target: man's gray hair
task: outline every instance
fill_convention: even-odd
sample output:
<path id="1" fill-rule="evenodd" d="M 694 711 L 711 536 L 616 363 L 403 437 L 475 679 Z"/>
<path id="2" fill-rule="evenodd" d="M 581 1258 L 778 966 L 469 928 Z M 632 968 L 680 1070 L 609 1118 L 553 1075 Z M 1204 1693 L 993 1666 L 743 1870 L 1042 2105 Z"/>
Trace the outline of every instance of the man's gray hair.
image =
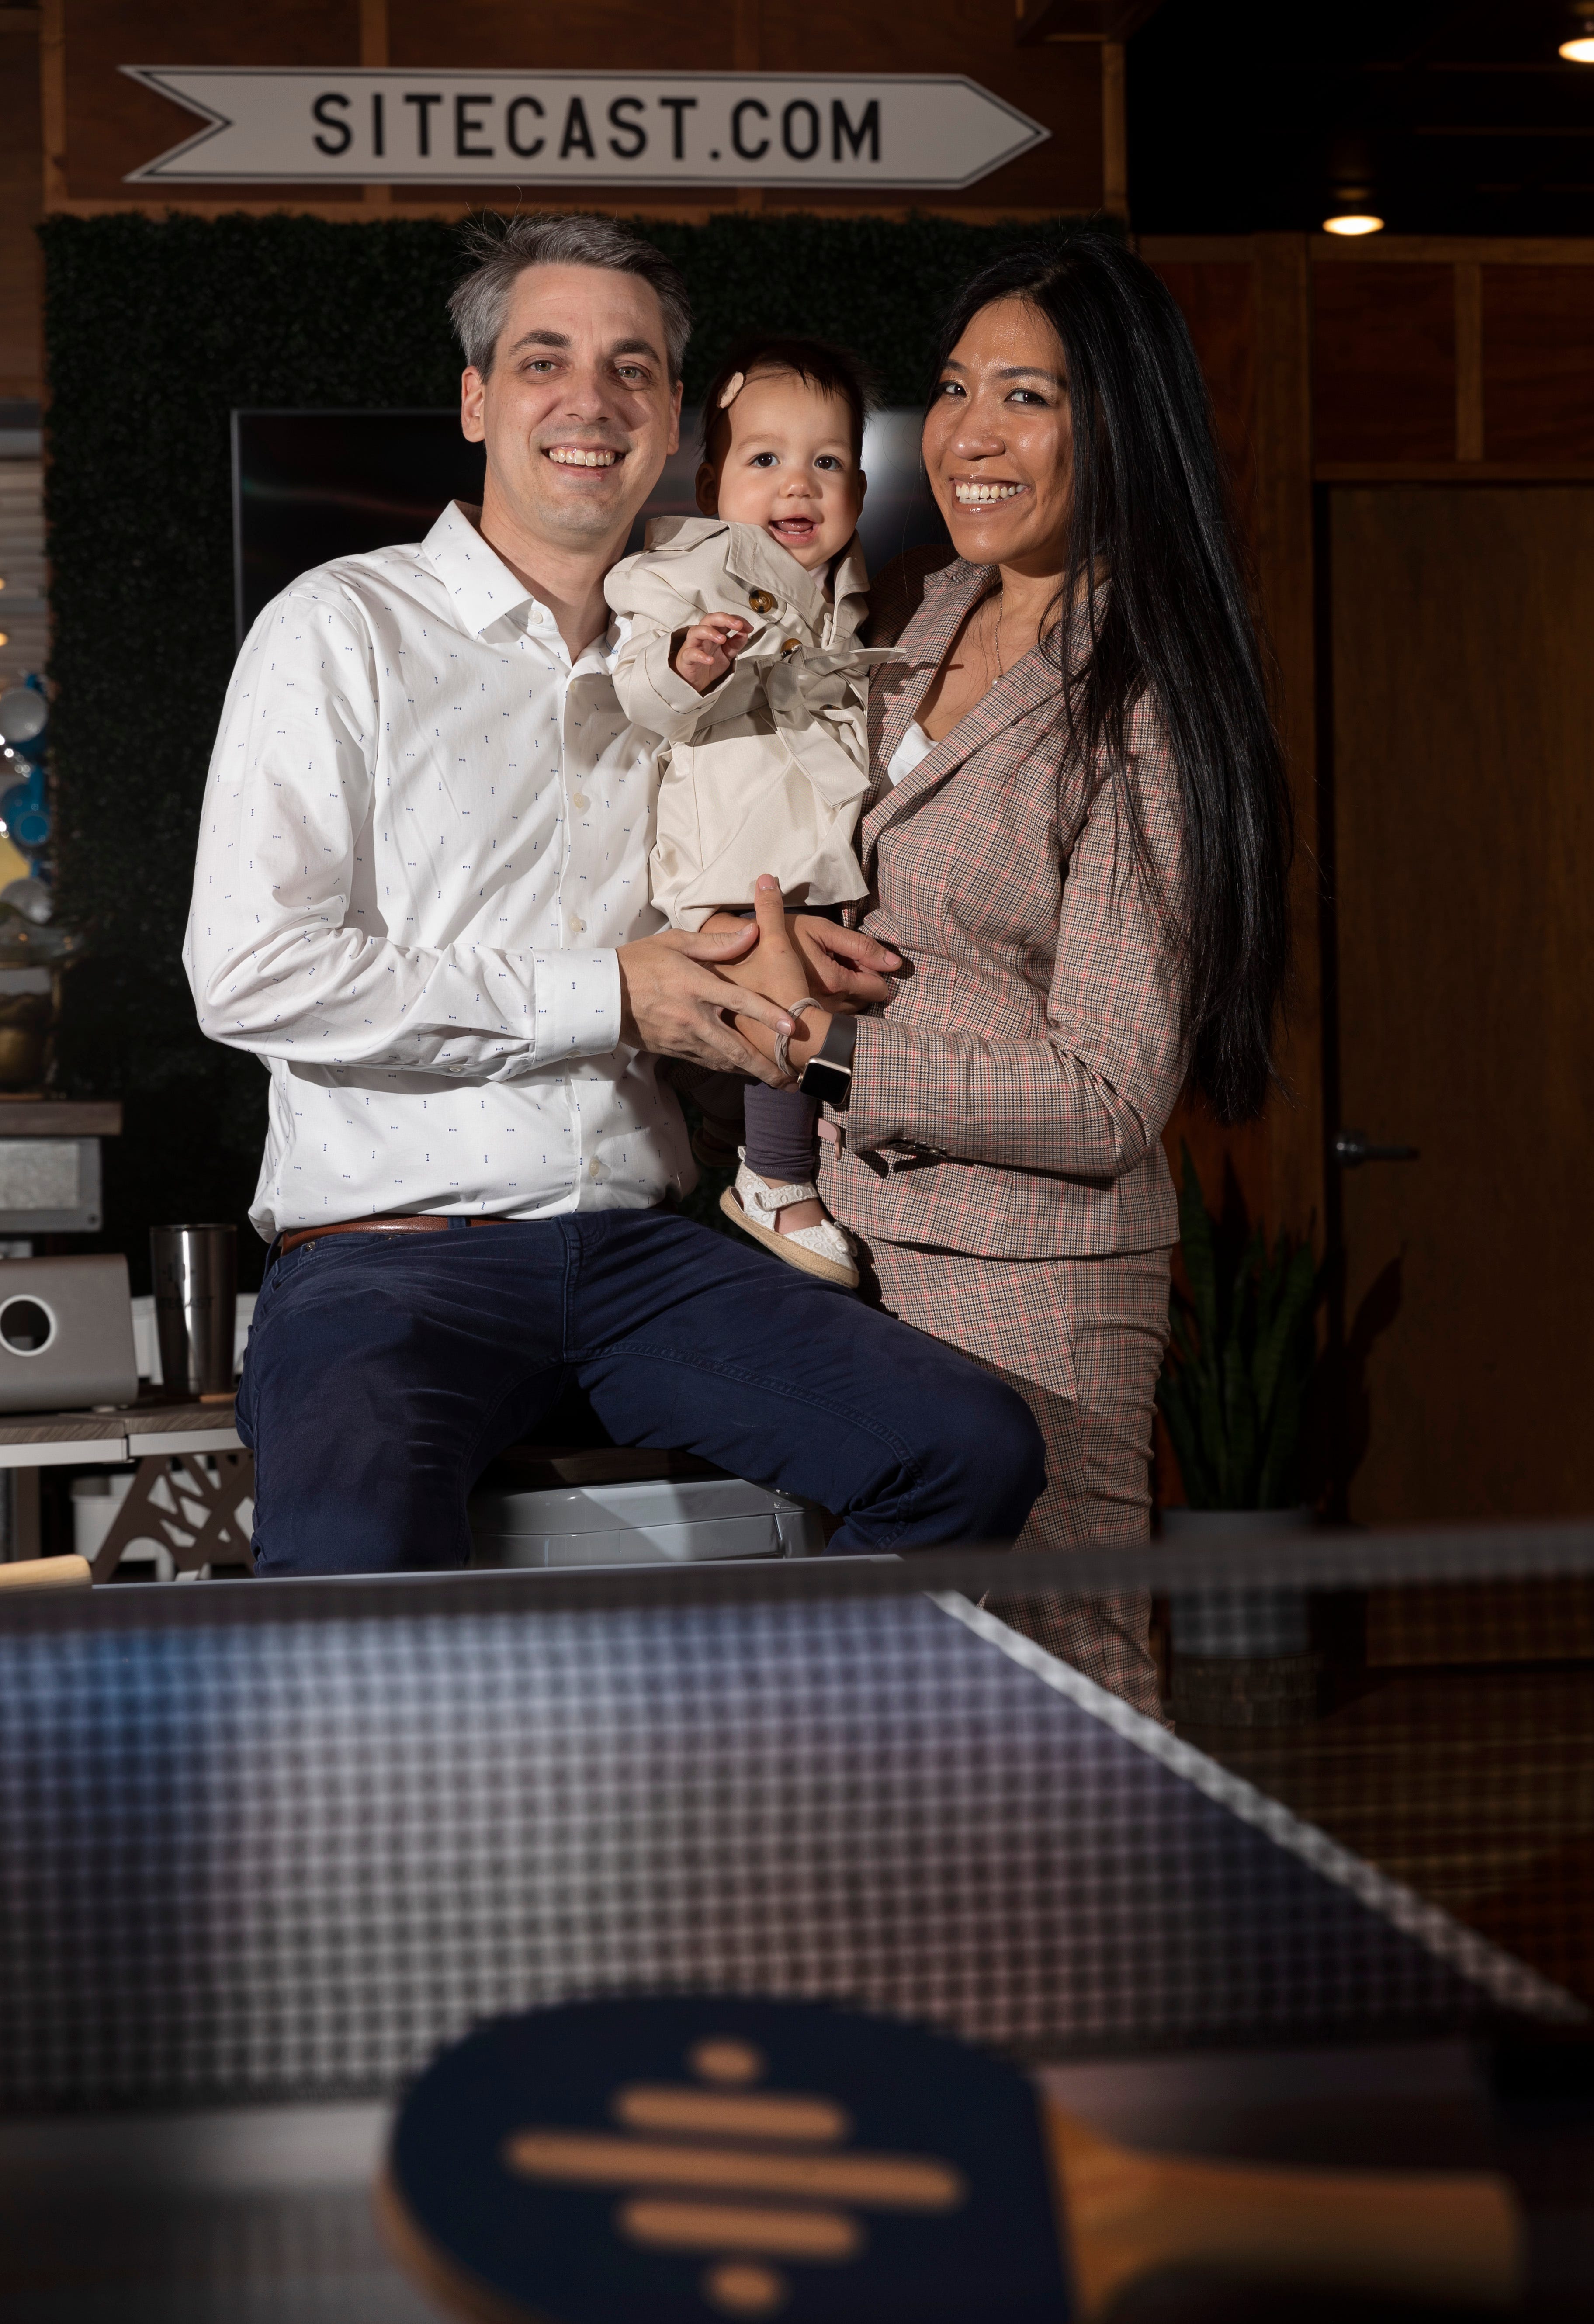
<path id="1" fill-rule="evenodd" d="M 662 308 L 670 381 L 678 379 L 693 322 L 686 283 L 677 267 L 660 250 L 619 221 L 590 214 L 539 214 L 510 217 L 484 217 L 473 221 L 465 234 L 465 249 L 477 263 L 454 290 L 448 303 L 451 318 L 467 364 L 487 378 L 516 281 L 526 269 L 539 265 L 579 265 L 634 274 L 652 286 Z"/>

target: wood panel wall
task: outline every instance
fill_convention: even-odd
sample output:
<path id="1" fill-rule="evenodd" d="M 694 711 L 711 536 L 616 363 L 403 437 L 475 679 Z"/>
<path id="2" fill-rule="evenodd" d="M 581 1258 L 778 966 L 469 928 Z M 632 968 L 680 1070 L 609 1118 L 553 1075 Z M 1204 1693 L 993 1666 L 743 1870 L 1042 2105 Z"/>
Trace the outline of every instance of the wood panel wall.
<path id="1" fill-rule="evenodd" d="M 23 9 L 0 5 L 0 118 L 6 125 L 0 144 L 0 399 L 35 399 L 40 392 L 41 269 L 33 229 L 41 209 L 41 146 L 38 27 Z"/>
<path id="2" fill-rule="evenodd" d="M 1312 241 L 1314 468 L 1320 483 L 1580 481 L 1594 477 L 1594 243 L 1583 241 L 1493 242 L 1379 236 L 1376 243 L 1346 244 L 1323 235 Z"/>
<path id="3" fill-rule="evenodd" d="M 1315 766 L 1314 555 L 1333 485 L 1543 485 L 1594 481 L 1594 243 L 1513 243 L 1384 237 L 1370 245 L 1316 238 L 1253 249 L 1248 369 L 1236 342 L 1248 327 L 1237 275 L 1240 247 L 1170 241 L 1143 244 L 1186 311 L 1251 521 L 1263 607 L 1277 647 L 1279 710 L 1290 753 L 1303 851 L 1295 883 L 1297 994 L 1285 1069 L 1304 1102 L 1276 1101 L 1263 1124 L 1225 1134 L 1188 1109 L 1169 1126 L 1169 1147 L 1187 1130 L 1211 1197 L 1229 1168 L 1251 1216 L 1302 1232 L 1315 1215 L 1320 1247 L 1335 1187 L 1324 1170 L 1338 1074 L 1331 1006 L 1333 953 L 1331 769 Z M 1159 1467 L 1165 1499 L 1183 1498 L 1165 1445 Z"/>
<path id="4" fill-rule="evenodd" d="M 1221 1202 L 1229 1178 L 1252 1221 L 1303 1234 L 1323 1221 L 1323 1132 L 1313 574 L 1313 501 L 1309 285 L 1304 239 L 1297 235 L 1198 241 L 1150 237 L 1140 245 L 1182 308 L 1212 397 L 1219 436 L 1233 481 L 1236 507 L 1251 555 L 1259 609 L 1270 651 L 1276 709 L 1285 742 L 1298 841 L 1292 898 L 1295 938 L 1288 1011 L 1279 1051 L 1280 1085 L 1262 1120 L 1225 1130 L 1199 1100 L 1182 1103 L 1164 1136 L 1176 1176 L 1182 1142 L 1188 1141 L 1211 1205 Z"/>
<path id="5" fill-rule="evenodd" d="M 1315 487 L 1351 482 L 1524 483 L 1594 480 L 1594 243 L 1458 240 L 1387 236 L 1355 244 L 1327 236 L 1267 236 L 1249 239 L 1147 238 L 1140 245 L 1184 311 L 1209 386 L 1256 566 L 1259 600 L 1276 664 L 1276 701 L 1288 753 L 1298 829 L 1294 904 L 1295 951 L 1289 1021 L 1280 1052 L 1282 1086 L 1262 1122 L 1224 1131 L 1197 1104 L 1182 1106 L 1166 1134 L 1173 1161 L 1186 1137 L 1212 1200 L 1230 1172 L 1252 1219 L 1321 1236 L 1325 1214 L 1324 1103 L 1321 807 L 1316 747 Z"/>

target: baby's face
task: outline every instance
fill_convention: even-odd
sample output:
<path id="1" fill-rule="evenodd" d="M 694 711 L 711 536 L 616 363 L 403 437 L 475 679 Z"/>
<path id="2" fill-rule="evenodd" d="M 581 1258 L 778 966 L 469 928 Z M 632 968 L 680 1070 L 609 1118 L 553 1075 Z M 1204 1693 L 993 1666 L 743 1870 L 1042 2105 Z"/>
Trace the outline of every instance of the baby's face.
<path id="1" fill-rule="evenodd" d="M 698 472 L 697 500 L 704 513 L 762 528 L 809 571 L 823 567 L 845 546 L 856 528 L 866 483 L 852 447 L 851 414 L 842 397 L 818 391 L 788 372 L 751 375 L 728 410 L 732 436 L 717 470 L 706 462 Z"/>

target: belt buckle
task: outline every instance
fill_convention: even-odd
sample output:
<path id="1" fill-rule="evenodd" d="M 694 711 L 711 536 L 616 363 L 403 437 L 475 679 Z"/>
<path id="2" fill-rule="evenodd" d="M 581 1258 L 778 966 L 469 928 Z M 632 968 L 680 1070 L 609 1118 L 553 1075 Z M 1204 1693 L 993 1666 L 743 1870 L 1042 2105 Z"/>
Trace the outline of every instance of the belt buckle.
<path id="1" fill-rule="evenodd" d="M 889 1157 L 877 1149 L 852 1148 L 873 1173 L 882 1180 L 916 1169 L 932 1166 L 949 1157 L 944 1149 L 916 1141 L 894 1141 L 894 1149 Z"/>
<path id="2" fill-rule="evenodd" d="M 890 1159 L 890 1172 L 893 1176 L 916 1169 L 932 1166 L 947 1157 L 944 1149 L 916 1141 L 900 1141 L 900 1151 Z"/>

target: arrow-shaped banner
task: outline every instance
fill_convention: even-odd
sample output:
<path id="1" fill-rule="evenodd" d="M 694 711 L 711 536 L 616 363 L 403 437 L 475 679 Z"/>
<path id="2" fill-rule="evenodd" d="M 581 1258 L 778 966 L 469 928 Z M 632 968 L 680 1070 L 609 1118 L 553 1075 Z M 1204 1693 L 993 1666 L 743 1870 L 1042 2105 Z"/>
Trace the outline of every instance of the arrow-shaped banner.
<path id="1" fill-rule="evenodd" d="M 129 182 L 483 181 L 502 185 L 860 187 L 954 189 L 972 184 L 1050 137 L 1049 130 L 964 77 L 903 76 L 572 73 L 123 66 L 129 76 L 205 117 L 199 132 L 127 175 Z"/>

